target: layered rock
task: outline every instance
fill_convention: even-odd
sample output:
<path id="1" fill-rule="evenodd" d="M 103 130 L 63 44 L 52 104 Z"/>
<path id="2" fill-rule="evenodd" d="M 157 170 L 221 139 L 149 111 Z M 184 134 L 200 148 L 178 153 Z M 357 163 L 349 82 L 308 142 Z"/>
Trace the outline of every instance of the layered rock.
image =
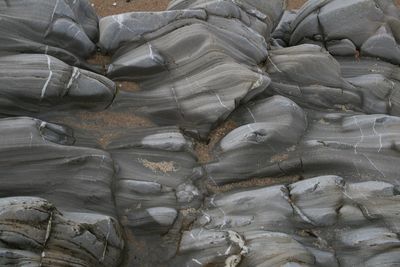
<path id="1" fill-rule="evenodd" d="M 337 0 L 328 0 L 324 1 L 309 1 L 298 11 L 296 16 L 290 24 L 290 37 L 286 35 L 286 43 L 291 46 L 303 43 L 310 43 L 319 44 L 325 47 L 328 51 L 334 55 L 343 56 L 355 56 L 359 50 L 361 55 L 378 57 L 395 64 L 400 64 L 400 46 L 399 42 L 400 36 L 400 17 L 399 12 L 393 1 L 389 0 L 359 0 L 355 1 Z"/>
<path id="2" fill-rule="evenodd" d="M 202 203 L 202 190 L 199 186 L 199 181 L 202 176 L 202 172 L 193 151 L 191 142 L 175 126 L 165 128 L 150 128 L 131 131 L 111 141 L 106 148 L 110 153 L 117 167 L 115 186 L 115 197 L 116 209 L 121 222 L 125 229 L 126 236 L 133 241 L 128 244 L 128 251 L 126 260 L 128 266 L 148 266 L 161 264 L 174 255 L 180 236 L 179 232 L 182 226 L 187 220 L 187 215 L 192 210 L 198 209 Z M 144 242 L 141 246 L 136 246 L 137 242 Z"/>
<path id="3" fill-rule="evenodd" d="M 205 138 L 212 128 L 227 117 L 240 103 L 245 102 L 265 90 L 269 83 L 269 78 L 259 67 L 268 56 L 265 38 L 275 26 L 284 6 L 282 1 L 271 2 L 262 9 L 265 13 L 256 10 L 260 3 L 252 7 L 244 2 L 240 4 L 230 1 L 208 2 L 200 1 L 191 3 L 175 1 L 170 6 L 170 10 L 156 13 L 131 13 L 112 16 L 104 18 L 100 21 L 100 45 L 104 50 L 113 54 L 113 58 L 107 72 L 107 76 L 119 80 L 128 80 L 137 82 L 141 90 L 137 92 L 124 92 L 121 97 L 116 99 L 115 106 L 121 108 L 134 108 L 137 113 L 149 116 L 159 125 L 178 125 L 194 135 Z"/>
<path id="4" fill-rule="evenodd" d="M 116 91 L 115 84 L 105 77 L 95 73 L 75 67 L 72 67 L 57 59 L 51 56 L 42 54 L 18 54 L 14 55 L 0 56 L 0 116 L 19 116 L 23 115 L 34 116 L 45 113 L 49 111 L 82 109 L 91 110 L 101 110 L 107 108 L 112 102 L 115 96 Z"/>
<path id="5" fill-rule="evenodd" d="M 114 218 L 100 214 L 73 212 L 61 212 L 51 203 L 44 199 L 33 197 L 12 197 L 0 199 L 0 265 L 6 266 L 119 266 L 122 251 L 124 245 L 119 224 Z"/>
<path id="6" fill-rule="evenodd" d="M 370 58 L 363 58 L 359 60 L 343 57 L 334 58 L 324 49 L 315 45 L 306 44 L 302 45 L 271 50 L 269 59 L 266 69 L 272 80 L 268 89 L 264 92 L 265 96 L 280 94 L 290 98 L 303 107 L 334 112 L 346 110 L 351 110 L 369 114 L 384 114 L 399 116 L 400 68 L 395 65 Z"/>
<path id="7" fill-rule="evenodd" d="M 85 65 L 82 60 L 89 57 L 96 49 L 95 44 L 98 38 L 98 18 L 92 6 L 85 0 L 15 0 L 11 1 L 3 0 L 0 3 L 0 32 L 2 33 L 0 37 L 0 52 L 25 53 L 39 53 L 52 55 L 70 64 L 79 65 Z"/>
<path id="8" fill-rule="evenodd" d="M 180 245 L 177 260 L 178 266 L 204 266 L 211 265 L 234 266 L 372 266 L 376 264 L 395 265 L 399 264 L 399 212 L 392 212 L 399 208 L 398 188 L 390 183 L 371 181 L 359 183 L 346 183 L 343 178 L 336 176 L 322 176 L 287 185 L 242 189 L 226 193 L 219 193 L 209 198 L 190 231 L 184 232 Z"/>
<path id="9" fill-rule="evenodd" d="M 398 181 L 397 166 L 399 151 L 399 144 L 398 133 L 400 129 L 400 121 L 398 117 L 383 115 L 358 115 L 353 112 L 326 113 L 309 110 L 304 111 L 293 102 L 288 99 L 276 96 L 270 99 L 259 101 L 246 105 L 230 117 L 240 126 L 224 136 L 215 149 L 215 161 L 206 165 L 209 179 L 214 183 L 220 184 L 254 178 L 299 175 L 306 177 L 321 175 L 327 172 L 353 180 L 363 180 L 374 179 L 392 182 Z"/>
<path id="10" fill-rule="evenodd" d="M 23 117 L 15 118 L 0 119 L 0 126 L 1 139 L 0 148 L 0 179 L 2 186 L 0 197 L 29 196 L 40 197 L 49 201 L 62 211 L 81 212 L 93 212 L 112 216 L 116 214 L 112 193 L 112 186 L 114 171 L 113 161 L 108 153 L 100 150 L 89 148 L 72 146 L 74 140 L 71 131 L 64 127 L 35 119 Z"/>

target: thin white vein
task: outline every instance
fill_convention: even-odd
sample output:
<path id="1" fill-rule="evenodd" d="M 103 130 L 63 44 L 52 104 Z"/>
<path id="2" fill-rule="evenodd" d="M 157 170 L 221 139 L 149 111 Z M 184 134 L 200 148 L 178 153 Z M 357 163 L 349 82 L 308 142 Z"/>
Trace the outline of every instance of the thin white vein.
<path id="1" fill-rule="evenodd" d="M 224 255 L 228 255 L 230 252 L 232 248 L 232 245 L 230 245 L 225 252 Z"/>
<path id="2" fill-rule="evenodd" d="M 148 45 L 150 53 L 150 58 L 154 61 L 155 60 L 152 46 L 149 42 Z"/>
<path id="3" fill-rule="evenodd" d="M 360 135 L 360 140 L 355 144 L 354 149 L 354 153 L 357 154 L 358 154 L 357 149 L 358 145 L 362 143 L 364 139 L 364 134 L 361 127 L 360 126 L 356 117 L 353 117 L 354 120 L 360 131 L 361 137 Z"/>
<path id="4" fill-rule="evenodd" d="M 194 258 L 192 258 L 192 261 L 200 265 L 203 265 L 201 262 Z"/>
<path id="5" fill-rule="evenodd" d="M 33 138 L 33 134 L 31 132 L 30 135 L 30 143 L 29 147 L 32 147 Z"/>
<path id="6" fill-rule="evenodd" d="M 196 237 L 192 234 L 194 233 L 190 232 L 190 237 L 191 235 L 192 239 L 196 240 Z"/>
<path id="7" fill-rule="evenodd" d="M 172 85 L 171 89 L 174 99 L 179 109 L 180 104 L 179 106 L 179 102 L 177 98 L 176 92 L 174 87 Z"/>
<path id="8" fill-rule="evenodd" d="M 124 24 L 123 25 L 121 18 L 123 17 L 118 15 L 113 15 L 112 18 L 119 26 L 120 28 L 124 28 L 131 32 L 132 33 L 137 34 L 134 31 Z"/>
<path id="9" fill-rule="evenodd" d="M 59 0 L 57 0 L 57 1 L 54 7 L 51 17 L 50 21 L 52 22 L 56 11 L 57 7 L 59 3 Z"/>
<path id="10" fill-rule="evenodd" d="M 275 64 L 271 59 L 269 55 L 268 54 L 268 58 L 271 63 L 278 72 L 282 73 L 282 72 Z"/>
<path id="11" fill-rule="evenodd" d="M 73 71 L 71 77 L 67 85 L 67 89 L 69 89 L 72 85 L 73 81 L 77 79 L 79 77 L 80 73 L 79 68 L 75 67 L 74 66 Z"/>
<path id="12" fill-rule="evenodd" d="M 379 136 L 379 146 L 378 153 L 380 152 L 383 146 L 382 143 L 382 134 L 379 134 L 376 130 L 375 128 L 376 124 L 376 120 L 375 118 L 373 125 L 372 129 L 373 129 L 374 134 L 377 136 Z"/>
<path id="13" fill-rule="evenodd" d="M 391 83 L 392 85 L 391 92 L 388 98 L 388 102 L 389 108 L 392 108 L 392 103 L 391 99 L 393 95 L 395 92 L 395 84 L 392 80 Z"/>
<path id="14" fill-rule="evenodd" d="M 46 54 L 47 59 L 49 74 L 47 79 L 42 89 L 41 94 L 41 99 L 43 99 L 45 95 L 47 88 L 52 77 L 53 73 L 51 69 L 51 58 L 47 55 Z"/>
<path id="15" fill-rule="evenodd" d="M 369 158 L 364 154 L 362 154 L 369 162 L 373 168 L 377 171 L 385 178 L 386 178 L 385 174 L 380 170 L 379 170 L 372 160 Z"/>
<path id="16" fill-rule="evenodd" d="M 251 116 L 252 118 L 255 123 L 257 122 L 254 115 L 250 109 L 251 108 L 249 108 L 246 106 L 245 106 L 247 110 Z"/>
<path id="17" fill-rule="evenodd" d="M 109 238 L 111 229 L 111 219 L 109 219 L 108 222 L 108 229 L 106 237 L 104 246 L 102 256 L 100 260 L 100 262 L 104 262 L 105 257 L 107 249 L 108 243 Z"/>
<path id="18" fill-rule="evenodd" d="M 218 93 L 214 92 L 218 100 L 221 105 L 221 106 L 230 111 L 230 109 L 224 104 L 223 103 Z"/>

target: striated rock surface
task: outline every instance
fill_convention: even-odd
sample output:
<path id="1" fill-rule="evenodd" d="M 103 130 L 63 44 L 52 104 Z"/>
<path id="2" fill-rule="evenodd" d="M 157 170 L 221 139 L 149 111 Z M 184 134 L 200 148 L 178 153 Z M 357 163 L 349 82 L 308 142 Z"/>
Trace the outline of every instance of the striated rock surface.
<path id="1" fill-rule="evenodd" d="M 262 100 L 246 105 L 231 116 L 240 126 L 229 133 L 220 141 L 215 150 L 215 161 L 206 165 L 209 178 L 213 183 L 219 184 L 253 178 L 272 177 L 290 175 L 299 175 L 306 177 L 321 175 L 328 170 L 330 174 L 340 175 L 345 178 L 355 180 L 377 179 L 392 182 L 398 182 L 397 165 L 399 150 L 398 132 L 400 131 L 400 121 L 398 117 L 383 115 L 358 115 L 351 112 L 324 113 L 311 110 L 303 110 L 290 100 L 282 97 L 276 96 L 270 99 Z"/>
<path id="2" fill-rule="evenodd" d="M 87 0 L 15 0 L 11 1 L 7 0 L 0 0 L 0 52 L 25 53 L 39 53 L 51 55 L 71 64 L 84 65 L 83 60 L 89 57 L 96 49 L 96 43 L 99 35 L 98 26 L 98 18 L 93 8 Z"/>
<path id="3" fill-rule="evenodd" d="M 400 150 L 399 85 L 399 10 L 388 0 L 346 0 L 309 1 L 298 11 L 285 11 L 286 0 L 172 0 L 167 11 L 117 14 L 98 20 L 89 1 L 62 0 L 40 1 L 17 0 L 0 2 L 0 266 L 86 266 L 195 267 L 199 266 L 252 267 L 290 266 L 400 266 L 400 221 L 399 154 Z M 103 76 L 83 69 L 97 69 L 84 61 L 96 48 L 111 56 Z"/>
<path id="4" fill-rule="evenodd" d="M 326 0 L 322 1 L 309 1 L 297 12 L 296 17 L 291 19 L 290 26 L 285 28 L 290 32 L 290 36 L 286 35 L 277 35 L 283 37 L 287 44 L 291 46 L 304 43 L 312 43 L 322 45 L 334 55 L 343 56 L 352 56 L 356 55 L 356 50 L 360 51 L 361 55 L 378 57 L 395 64 L 400 64 L 400 13 L 392 0 L 357 0 L 353 1 L 341 0 Z"/>
<path id="5" fill-rule="evenodd" d="M 78 212 L 96 212 L 112 216 L 116 214 L 112 193 L 112 187 L 114 171 L 113 161 L 108 153 L 100 150 L 89 148 L 72 146 L 74 139 L 71 131 L 61 126 L 30 118 L 20 117 L 18 118 L 9 118 L 0 120 L 1 141 L 0 146 L 0 165 L 1 197 L 26 196 L 33 196 L 45 198 L 62 210 Z"/>
<path id="6" fill-rule="evenodd" d="M 264 91 L 270 82 L 269 77 L 258 67 L 268 57 L 266 37 L 266 33 L 271 31 L 277 22 L 284 6 L 283 2 L 277 1 L 269 3 L 275 9 L 266 8 L 268 15 L 257 11 L 254 6 L 227 1 L 189 3 L 176 1 L 170 4 L 170 10 L 156 13 L 132 13 L 110 16 L 100 20 L 100 47 L 113 54 L 112 63 L 108 66 L 107 75 L 113 79 L 134 81 L 139 84 L 140 91 L 126 93 L 114 103 L 117 108 L 133 107 L 137 113 L 149 116 L 158 125 L 177 125 L 196 136 L 203 138 L 221 121 L 225 119 L 241 102 L 245 102 Z"/>
<path id="7" fill-rule="evenodd" d="M 345 57 L 335 58 L 322 48 L 315 45 L 306 44 L 296 46 L 271 50 L 269 60 L 266 68 L 272 80 L 270 86 L 263 94 L 267 96 L 278 94 L 288 97 L 303 107 L 321 110 L 329 110 L 333 112 L 347 110 L 351 110 L 368 114 L 382 114 L 399 115 L 400 67 L 386 62 L 381 62 L 371 58 L 364 58 L 357 60 Z"/>
<path id="8" fill-rule="evenodd" d="M 34 116 L 51 111 L 60 110 L 87 109 L 85 110 L 101 110 L 107 108 L 113 101 L 116 91 L 114 83 L 103 76 L 76 67 L 72 67 L 57 59 L 51 56 L 42 54 L 18 54 L 14 55 L 0 56 L 0 116 L 10 116 L 27 115 Z"/>
<path id="9" fill-rule="evenodd" d="M 124 244 L 118 222 L 114 218 L 98 214 L 74 212 L 61 212 L 51 203 L 44 199 L 33 197 L 12 197 L 0 199 L 0 264 L 4 266 L 119 266 L 121 256 Z"/>
<path id="10" fill-rule="evenodd" d="M 383 182 L 369 181 L 358 183 L 347 183 L 343 178 L 336 176 L 321 176 L 291 184 L 266 187 L 241 189 L 226 193 L 220 193 L 209 198 L 193 225 L 193 229 L 184 233 L 179 250 L 179 266 L 205 266 L 209 265 L 228 266 L 371 266 L 378 263 L 387 266 L 395 266 L 399 264 L 400 258 L 398 253 L 400 241 L 398 238 L 399 214 L 393 210 L 399 207 L 398 188 L 392 184 Z"/>

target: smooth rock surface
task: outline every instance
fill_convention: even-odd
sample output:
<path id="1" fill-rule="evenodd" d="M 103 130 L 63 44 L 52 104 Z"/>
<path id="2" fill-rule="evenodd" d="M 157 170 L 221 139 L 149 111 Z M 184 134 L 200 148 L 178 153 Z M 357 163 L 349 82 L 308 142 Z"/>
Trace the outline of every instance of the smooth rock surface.
<path id="1" fill-rule="evenodd" d="M 96 43 L 99 35 L 98 26 L 98 18 L 93 8 L 87 0 L 15 0 L 11 1 L 5 0 L 0 0 L 0 52 L 29 53 L 40 53 L 52 55 L 70 64 L 77 65 L 84 65 L 83 60 L 89 57 L 96 49 L 95 43 Z"/>

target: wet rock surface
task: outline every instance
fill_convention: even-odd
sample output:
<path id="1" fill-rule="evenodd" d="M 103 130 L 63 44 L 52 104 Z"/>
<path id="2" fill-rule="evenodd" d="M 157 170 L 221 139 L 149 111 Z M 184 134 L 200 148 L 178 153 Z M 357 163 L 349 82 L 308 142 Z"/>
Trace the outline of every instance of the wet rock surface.
<path id="1" fill-rule="evenodd" d="M 400 198 L 399 177 L 400 121 L 399 117 L 400 63 L 399 32 L 400 10 L 390 0 L 309 1 L 298 10 L 286 11 L 286 0 L 205 1 L 171 1 L 167 10 L 160 12 L 132 12 L 98 18 L 89 1 L 56 0 L 46 1 L 20 0 L 0 2 L 0 266 L 242 266 L 400 266 Z M 86 59 L 97 49 L 111 57 L 103 71 Z"/>

